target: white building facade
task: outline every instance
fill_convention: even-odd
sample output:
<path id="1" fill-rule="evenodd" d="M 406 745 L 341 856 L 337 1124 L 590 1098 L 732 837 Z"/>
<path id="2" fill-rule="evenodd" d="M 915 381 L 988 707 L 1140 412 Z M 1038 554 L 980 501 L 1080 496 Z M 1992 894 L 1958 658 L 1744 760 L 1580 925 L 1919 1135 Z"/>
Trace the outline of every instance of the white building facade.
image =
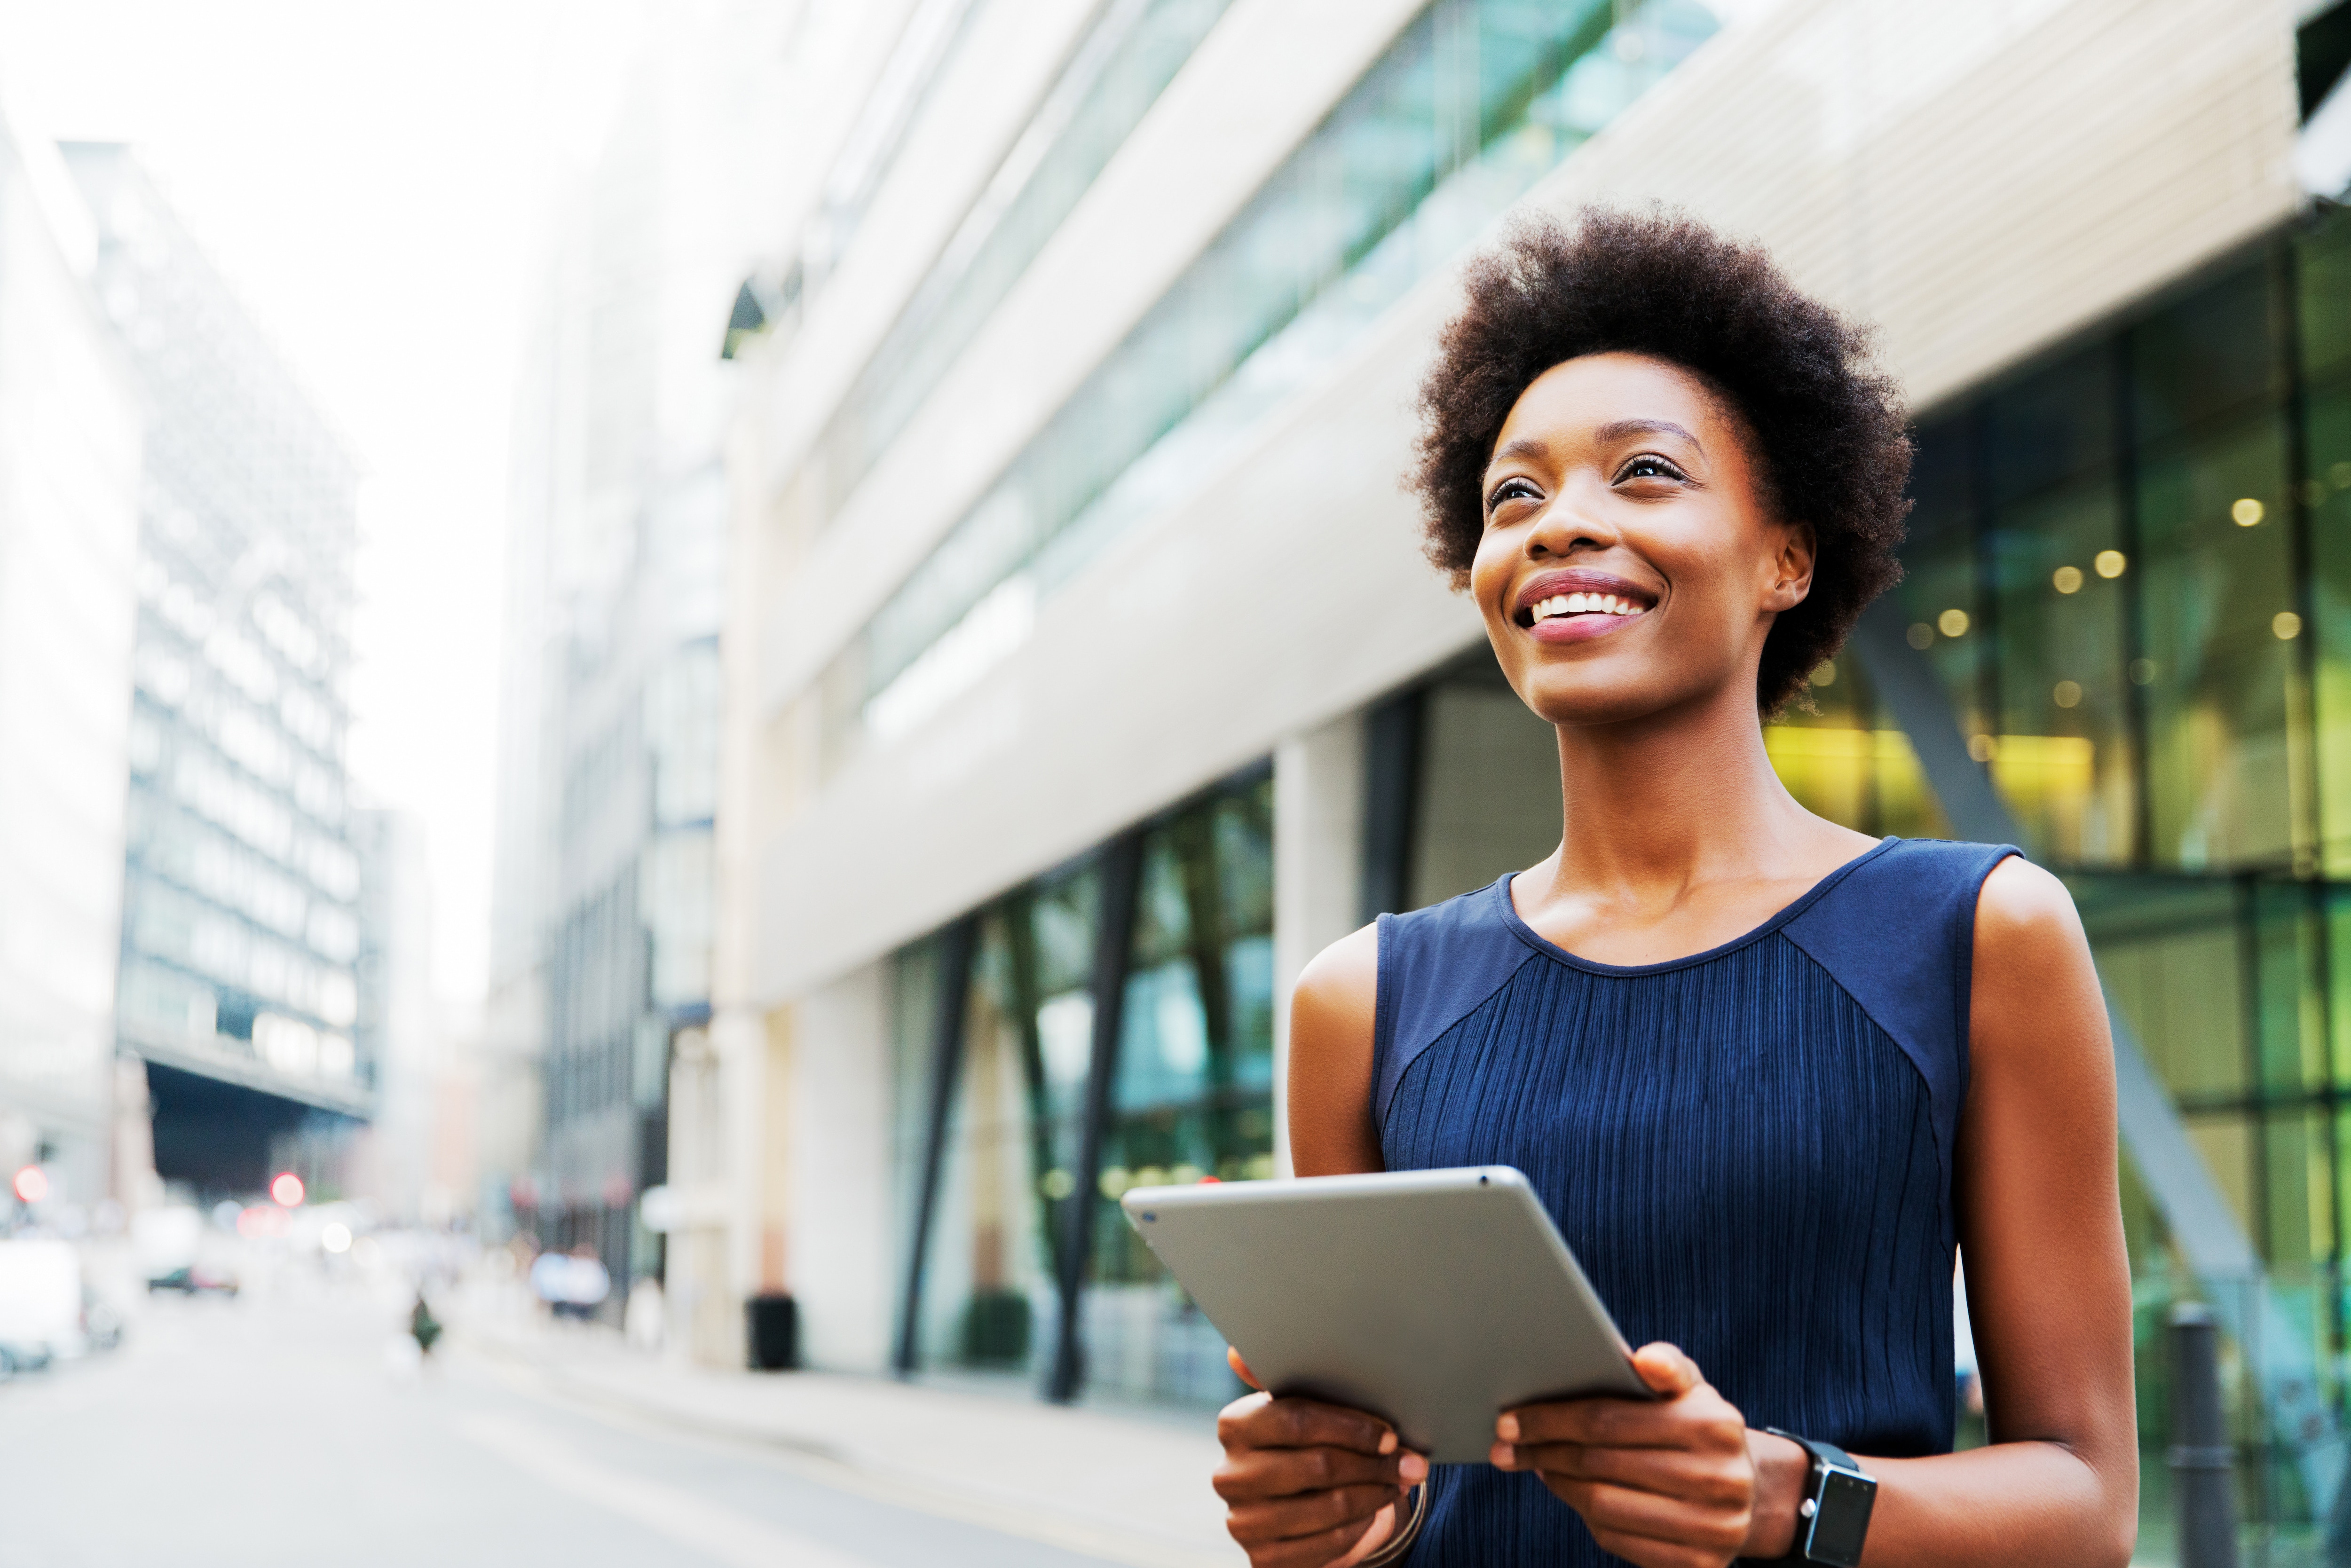
<path id="1" fill-rule="evenodd" d="M 87 1206 L 115 1195 L 136 1201 L 115 1166 L 114 1003 L 120 924 L 142 413 L 138 387 L 89 289 L 97 238 L 54 147 L 0 119 L 0 1163 L 10 1174 L 37 1160 L 49 1169 L 49 1202 Z M 121 1152 L 134 1179 L 145 1166 L 134 1136 Z"/>
<path id="2" fill-rule="evenodd" d="M 2324 6 L 2071 0 L 1955 7 L 1915 0 L 1518 5 L 1494 0 L 909 3 L 816 11 L 778 69 L 796 117 L 772 187 L 734 444 L 718 937 L 711 1049 L 672 1129 L 694 1242 L 671 1266 L 705 1301 L 789 1292 L 812 1364 L 1002 1375 L 1009 1386 L 1210 1402 L 1230 1391 L 1218 1341 L 1124 1234 L 1111 1200 L 1135 1181 L 1279 1174 L 1283 998 L 1305 959 L 1378 910 L 1422 905 L 1541 858 L 1559 832 L 1552 743 L 1493 678 L 1477 616 L 1422 560 L 1406 467 L 1416 382 L 1457 294 L 1458 262 L 1516 211 L 1665 202 L 1766 245 L 1805 288 L 1882 324 L 1885 356 L 1930 417 L 2286 233 L 2309 199 L 2297 179 L 2296 29 Z M 1939 831 L 1949 822 L 1903 730 L 1843 662 L 1819 674 L 1821 716 L 1772 730 L 1773 755 L 1802 798 L 1870 831 Z M 2060 682 L 2055 746 L 2022 737 L 1989 776 L 2059 864 L 2187 866 L 2172 848 L 2104 862 L 2074 816 L 2035 816 L 2079 752 Z M 697 1319 L 697 1354 L 739 1359 L 739 1319 Z M 1984 762 L 2008 731 L 1950 692 Z M 1912 612 L 1938 661 L 1959 636 L 1922 600 Z"/>

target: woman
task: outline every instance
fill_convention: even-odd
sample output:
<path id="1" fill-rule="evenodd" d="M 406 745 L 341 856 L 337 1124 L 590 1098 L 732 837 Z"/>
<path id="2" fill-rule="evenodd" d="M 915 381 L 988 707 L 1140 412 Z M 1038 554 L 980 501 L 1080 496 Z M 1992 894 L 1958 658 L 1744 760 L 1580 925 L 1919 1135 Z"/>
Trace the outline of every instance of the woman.
<path id="1" fill-rule="evenodd" d="M 1795 290 L 1762 255 L 1676 217 L 1592 213 L 1572 232 L 1537 224 L 1477 266 L 1424 391 L 1419 486 L 1433 560 L 1472 595 L 1513 689 L 1558 732 L 1565 833 L 1552 856 L 1482 891 L 1359 931 L 1320 955 L 1297 984 L 1290 1022 L 1290 1145 L 1301 1176 L 1502 1163 L 1526 1171 L 1632 1343 L 1655 1404 L 1588 1398 L 1503 1413 L 1488 1465 L 1430 1469 L 1374 1416 L 1301 1399 L 1245 1396 L 1221 1417 L 1230 1528 L 1260 1568 L 1406 1561 L 1416 1568 L 1788 1559 L 1901 1565 L 2124 1564 L 2136 1541 L 2137 1464 L 2127 1269 L 2116 1195 L 2113 1072 L 2102 998 L 2078 919 L 2060 883 L 2003 847 L 1868 839 L 1806 812 L 1771 768 L 1759 720 L 1794 700 L 1896 568 L 1909 448 L 1894 385 L 1870 366 L 1865 334 Z M 1961 1246 L 1992 1443 L 1952 1455 L 1954 1247 Z M 1829 1471 L 1841 1448 L 1877 1484 L 1865 1515 Z"/>

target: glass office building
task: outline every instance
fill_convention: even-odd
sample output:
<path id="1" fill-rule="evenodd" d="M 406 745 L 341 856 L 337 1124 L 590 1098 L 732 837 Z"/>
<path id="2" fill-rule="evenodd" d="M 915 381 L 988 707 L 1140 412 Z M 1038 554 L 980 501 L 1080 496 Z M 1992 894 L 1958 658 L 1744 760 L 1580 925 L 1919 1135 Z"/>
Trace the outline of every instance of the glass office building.
<path id="1" fill-rule="evenodd" d="M 883 149 L 851 251 L 803 223 L 746 286 L 766 324 L 729 340 L 763 402 L 732 457 L 747 581 L 724 639 L 740 786 L 718 813 L 726 876 L 711 1039 L 743 1118 L 726 1189 L 729 1291 L 790 1291 L 813 1364 L 997 1381 L 1018 1391 L 1210 1406 L 1234 1390 L 1215 1334 L 1133 1243 L 1114 1202 L 1132 1184 L 1279 1171 L 1282 990 L 1313 952 L 1374 912 L 1425 906 L 1544 857 L 1560 832 L 1554 738 L 1502 684 L 1471 616 L 1414 556 L 1414 505 L 1394 485 L 1451 267 L 1510 209 L 1664 200 L 1767 245 L 1805 287 L 1870 317 L 1917 403 L 1917 507 L 1905 582 L 1764 738 L 1788 788 L 1822 814 L 1872 834 L 2012 836 L 2074 886 L 2126 1033 L 2124 1194 L 2139 1299 L 2150 1520 L 2164 1511 L 2161 1312 L 2183 1291 L 2260 1294 L 2230 1365 L 2250 1521 L 2309 1536 L 2313 1440 L 2339 1402 L 2336 894 L 2346 851 L 2330 531 L 2351 477 L 2340 225 L 2307 214 L 2286 23 L 2209 0 L 2126 19 L 2075 0 L 2028 10 L 1816 0 L 1736 5 L 1411 1 L 1308 16 L 1274 0 L 1139 0 L 1076 10 L 1013 44 L 1006 12 L 981 3 L 935 57 L 940 113 Z M 844 85 L 843 125 L 879 117 L 880 90 Z M 1210 99 L 1263 122 L 1228 143 Z"/>
<path id="2" fill-rule="evenodd" d="M 822 679 L 825 765 L 837 769 L 871 738 L 894 739 L 936 714 L 1026 638 L 1040 604 L 1134 527 L 1167 509 L 1241 448 L 1286 399 L 1335 371 L 1363 331 L 1714 32 L 1714 14 L 1693 0 L 1558 5 L 1531 0 L 1438 0 L 1411 24 L 1099 366 L 829 666 Z M 931 360 L 893 353 L 894 334 L 872 361 L 810 473 L 833 476 L 832 502 L 866 472 L 879 434 L 863 423 L 866 402 L 897 407 L 930 386 Z M 1221 8 L 1194 0 L 1157 0 L 1151 41 L 1149 89 L 1163 86 Z M 1099 117 L 1075 117 L 1060 131 L 1022 194 L 1070 162 L 1071 181 L 1108 161 Z M 1010 280 L 972 269 L 952 245 L 925 287 L 991 304 Z M 1046 235 L 1009 230 L 1010 211 L 990 237 L 1034 250 Z M 942 303 L 936 329 L 954 341 L 959 318 Z M 839 450 L 849 427 L 861 431 L 855 456 Z M 1129 101 L 1127 127 L 1149 106 L 1143 95 Z"/>
<path id="3" fill-rule="evenodd" d="M 117 995 L 118 1048 L 146 1061 L 156 1110 L 158 1169 L 211 1192 L 257 1191 L 298 1126 L 315 1124 L 303 1147 L 371 1113 L 374 1076 L 358 1040 L 359 862 L 350 841 L 345 753 L 358 474 L 342 444 L 125 148 L 75 143 L 63 149 L 99 230 L 94 287 L 149 402 L 141 519 L 121 957 Z"/>

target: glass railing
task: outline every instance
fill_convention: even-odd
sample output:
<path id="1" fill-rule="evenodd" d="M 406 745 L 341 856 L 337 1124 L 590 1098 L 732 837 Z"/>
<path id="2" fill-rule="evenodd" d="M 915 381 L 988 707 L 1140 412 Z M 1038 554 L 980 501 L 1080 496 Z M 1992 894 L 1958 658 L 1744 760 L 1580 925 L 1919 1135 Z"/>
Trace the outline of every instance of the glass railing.
<path id="1" fill-rule="evenodd" d="M 825 680 L 830 735 L 837 743 L 905 732 L 961 692 L 1026 638 L 1039 602 L 1136 520 L 1164 512 L 1228 461 L 1271 408 L 1333 371 L 1379 315 L 1486 229 L 1509 205 L 1713 33 L 1715 16 L 1696 0 L 1593 0 L 1566 5 L 1522 0 L 1440 0 L 1411 26 L 1071 399 L 844 652 Z"/>

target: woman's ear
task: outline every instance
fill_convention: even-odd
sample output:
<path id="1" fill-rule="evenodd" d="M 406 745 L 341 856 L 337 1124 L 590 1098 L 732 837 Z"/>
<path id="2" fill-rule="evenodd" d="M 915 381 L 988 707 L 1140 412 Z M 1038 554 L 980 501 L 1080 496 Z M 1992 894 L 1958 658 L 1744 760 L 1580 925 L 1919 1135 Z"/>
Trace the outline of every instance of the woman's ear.
<path id="1" fill-rule="evenodd" d="M 1809 594 L 1817 551 L 1816 537 L 1810 524 L 1797 523 L 1782 527 L 1780 545 L 1773 561 L 1773 573 L 1763 607 L 1775 613 L 1783 612 L 1802 602 Z"/>

